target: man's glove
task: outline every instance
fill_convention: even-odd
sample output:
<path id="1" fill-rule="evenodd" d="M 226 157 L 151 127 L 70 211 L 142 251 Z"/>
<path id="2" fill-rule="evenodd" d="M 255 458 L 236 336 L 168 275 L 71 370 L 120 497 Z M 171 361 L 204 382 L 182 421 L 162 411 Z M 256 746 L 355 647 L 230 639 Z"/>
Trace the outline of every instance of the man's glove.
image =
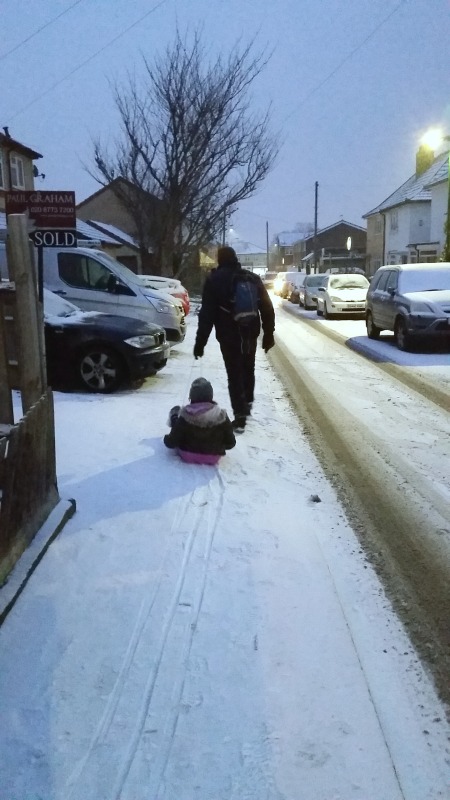
<path id="1" fill-rule="evenodd" d="M 203 357 L 204 353 L 204 346 L 199 344 L 196 342 L 194 346 L 193 354 L 196 360 L 197 359 Z"/>
<path id="2" fill-rule="evenodd" d="M 272 332 L 268 332 L 263 334 L 262 345 L 263 350 L 264 350 L 266 354 L 275 344 L 274 336 Z"/>

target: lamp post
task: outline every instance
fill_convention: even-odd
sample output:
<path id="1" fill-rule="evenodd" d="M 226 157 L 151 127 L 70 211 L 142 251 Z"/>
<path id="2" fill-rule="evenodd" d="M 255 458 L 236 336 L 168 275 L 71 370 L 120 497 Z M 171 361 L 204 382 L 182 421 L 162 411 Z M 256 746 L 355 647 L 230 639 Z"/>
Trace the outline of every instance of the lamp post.
<path id="1" fill-rule="evenodd" d="M 447 179 L 448 183 L 447 198 L 447 218 L 445 228 L 445 245 L 443 253 L 443 257 L 444 261 L 450 261 L 450 147 L 449 149 L 447 163 Z M 422 137 L 422 142 L 433 150 L 444 142 L 450 142 L 450 135 L 443 135 L 439 129 L 431 129 Z"/>

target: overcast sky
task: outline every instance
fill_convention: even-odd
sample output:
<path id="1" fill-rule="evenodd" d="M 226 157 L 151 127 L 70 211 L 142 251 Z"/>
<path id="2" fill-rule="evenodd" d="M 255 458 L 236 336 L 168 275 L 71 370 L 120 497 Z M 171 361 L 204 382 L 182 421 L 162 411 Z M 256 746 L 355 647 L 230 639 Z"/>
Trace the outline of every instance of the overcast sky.
<path id="1" fill-rule="evenodd" d="M 270 0 L 88 0 L 2 0 L 1 8 L 0 60 L 2 75 L 0 94 L 0 127 L 7 125 L 13 137 L 44 154 L 37 164 L 46 177 L 36 181 L 37 188 L 74 189 L 79 202 L 100 187 L 82 167 L 92 159 L 92 138 L 101 135 L 105 141 L 117 132 L 117 115 L 112 101 L 111 82 L 124 79 L 128 69 L 142 70 L 142 53 L 149 59 L 172 42 L 176 23 L 183 33 L 201 26 L 213 53 L 227 53 L 240 37 L 244 44 L 255 39 L 257 48 L 273 52 L 269 64 L 252 88 L 256 103 L 271 102 L 274 129 L 281 132 L 282 146 L 277 163 L 257 195 L 243 202 L 231 225 L 240 238 L 265 247 L 267 220 L 270 239 L 279 231 L 292 230 L 297 222 L 314 222 L 314 181 L 319 183 L 318 225 L 322 228 L 343 218 L 355 224 L 365 225 L 362 215 L 378 204 L 414 172 L 415 154 L 421 135 L 431 126 L 441 126 L 450 134 L 450 0 Z"/>

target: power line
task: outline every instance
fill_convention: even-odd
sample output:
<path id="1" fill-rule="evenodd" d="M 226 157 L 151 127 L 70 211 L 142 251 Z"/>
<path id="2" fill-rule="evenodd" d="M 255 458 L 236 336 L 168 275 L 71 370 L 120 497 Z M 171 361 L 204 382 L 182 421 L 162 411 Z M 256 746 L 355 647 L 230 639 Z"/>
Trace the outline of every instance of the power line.
<path id="1" fill-rule="evenodd" d="M 33 105 L 68 79 L 102 52 L 131 30 L 133 28 L 167 2 L 169 0 L 161 0 L 159 2 L 143 15 L 114 38 L 108 41 L 104 46 L 100 48 L 76 67 L 41 93 L 25 106 L 15 113 L 10 119 L 13 120 Z"/>
<path id="2" fill-rule="evenodd" d="M 300 105 L 304 103 L 338 72 L 345 63 L 372 38 L 385 23 L 399 10 L 401 6 L 405 4 L 408 0 L 401 0 L 390 13 L 367 35 L 363 41 L 359 44 L 344 57 L 328 75 L 307 93 L 284 119 L 283 122 L 285 122 L 291 118 L 297 111 Z"/>
<path id="3" fill-rule="evenodd" d="M 73 8 L 84 1 L 82 0 L 76 0 L 76 2 L 72 3 L 69 7 L 43 25 L 8 51 L 6 53 L 0 54 L 0 61 L 4 60 L 8 56 L 16 51 L 22 46 L 28 42 L 67 13 Z"/>

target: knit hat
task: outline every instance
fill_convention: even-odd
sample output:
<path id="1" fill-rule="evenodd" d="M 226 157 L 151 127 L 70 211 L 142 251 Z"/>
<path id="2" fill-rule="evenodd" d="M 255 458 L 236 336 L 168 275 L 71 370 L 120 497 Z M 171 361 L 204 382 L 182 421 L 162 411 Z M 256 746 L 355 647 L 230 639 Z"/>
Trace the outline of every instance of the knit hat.
<path id="1" fill-rule="evenodd" d="M 191 403 L 206 402 L 212 402 L 213 398 L 213 388 L 210 382 L 203 378 L 202 376 L 194 380 L 190 388 L 189 396 Z"/>
<path id="2" fill-rule="evenodd" d="M 218 249 L 217 258 L 219 266 L 222 265 L 235 265 L 239 264 L 235 250 L 229 246 L 223 246 Z"/>

